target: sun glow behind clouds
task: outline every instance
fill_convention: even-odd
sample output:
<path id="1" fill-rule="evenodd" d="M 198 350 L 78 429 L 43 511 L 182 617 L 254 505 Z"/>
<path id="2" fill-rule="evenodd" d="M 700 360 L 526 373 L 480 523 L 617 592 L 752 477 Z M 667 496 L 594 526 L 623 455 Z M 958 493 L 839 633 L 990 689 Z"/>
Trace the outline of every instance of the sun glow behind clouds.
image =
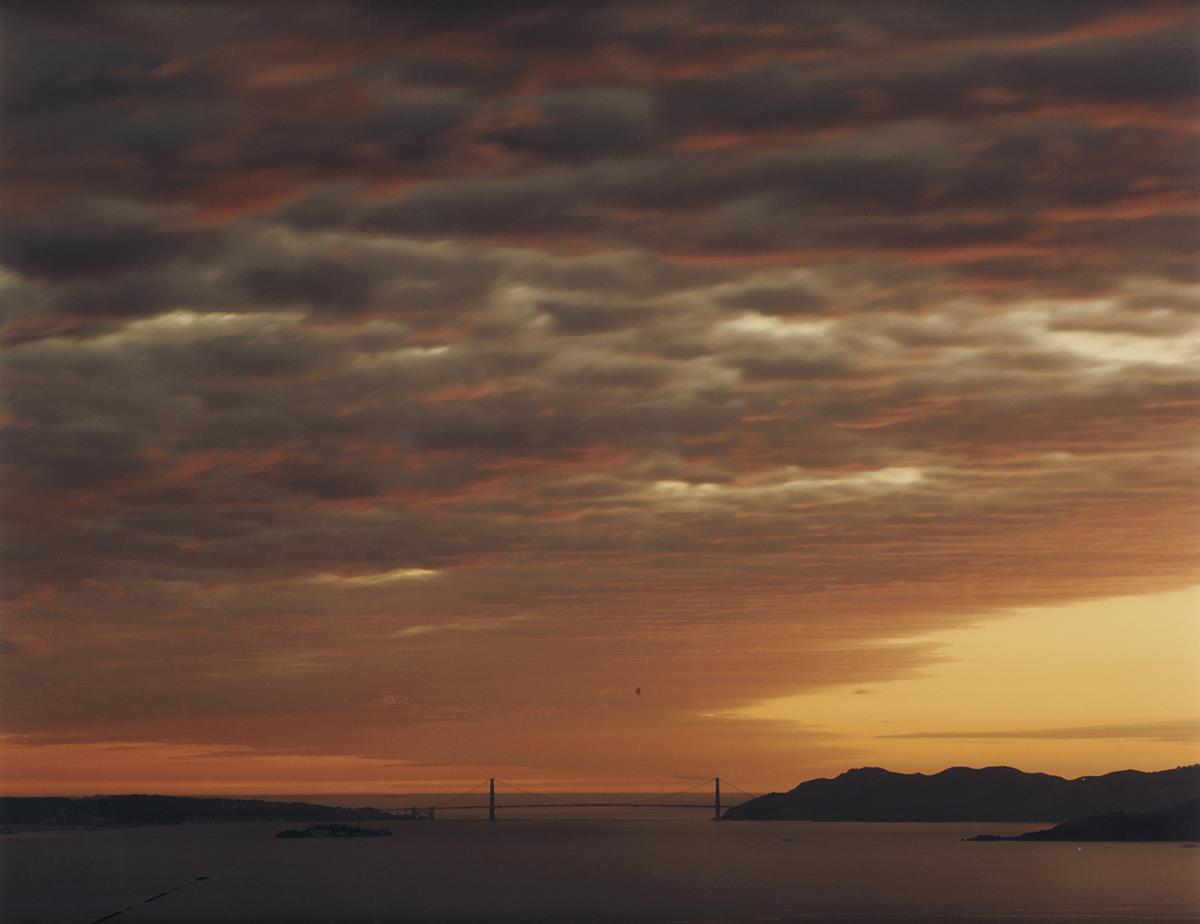
<path id="1" fill-rule="evenodd" d="M 940 647 L 938 661 L 923 669 L 919 677 L 770 700 L 726 713 L 731 719 L 789 721 L 826 730 L 864 750 L 864 761 L 900 770 L 925 771 L 952 763 L 979 765 L 1000 763 L 1067 775 L 1106 772 L 1118 766 L 1153 769 L 1200 761 L 1200 587 L 1181 591 L 1015 611 L 1011 616 L 921 638 Z"/>

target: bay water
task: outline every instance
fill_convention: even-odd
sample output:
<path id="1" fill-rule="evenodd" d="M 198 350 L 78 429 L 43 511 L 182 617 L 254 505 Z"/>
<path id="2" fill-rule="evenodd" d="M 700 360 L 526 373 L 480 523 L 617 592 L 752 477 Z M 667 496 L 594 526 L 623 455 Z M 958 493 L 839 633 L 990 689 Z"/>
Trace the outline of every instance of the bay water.
<path id="1" fill-rule="evenodd" d="M 999 921 L 1075 922 L 1200 921 L 1200 849 L 1170 844 L 964 842 L 976 833 L 1015 834 L 1039 825 L 990 823 L 714 822 L 706 809 L 505 809 L 492 825 L 481 811 L 440 812 L 436 821 L 391 821 L 392 838 L 289 840 L 273 836 L 290 824 L 208 824 L 81 831 L 28 832 L 0 837 L 0 912 L 5 922 L 71 924 L 155 922 L 397 922 L 406 921 L 836 922 Z M 442 802 L 442 796 L 289 797 L 314 802 L 394 808 Z M 604 800 L 631 801 L 639 797 L 619 795 Z M 598 797 L 557 797 L 577 802 Z"/>

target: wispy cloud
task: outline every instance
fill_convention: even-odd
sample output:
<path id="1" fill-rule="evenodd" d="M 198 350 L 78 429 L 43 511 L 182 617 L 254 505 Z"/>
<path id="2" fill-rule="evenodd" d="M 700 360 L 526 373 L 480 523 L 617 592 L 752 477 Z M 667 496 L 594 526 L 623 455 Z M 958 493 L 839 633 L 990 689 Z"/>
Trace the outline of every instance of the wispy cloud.
<path id="1" fill-rule="evenodd" d="M 404 639 L 442 633 L 471 632 L 490 632 L 499 631 L 520 624 L 535 621 L 540 617 L 532 614 L 515 614 L 508 616 L 489 619 L 484 618 L 464 620 L 455 620 L 441 623 L 413 625 L 390 633 L 389 638 Z"/>
<path id="2" fill-rule="evenodd" d="M 315 583 L 349 587 L 373 587 L 401 582 L 426 580 L 438 576 L 439 572 L 431 569 L 411 568 L 402 568 L 384 572 L 352 575 L 322 574 L 312 578 Z"/>
<path id="3" fill-rule="evenodd" d="M 1027 739 L 1060 740 L 1137 738 L 1168 742 L 1200 742 L 1200 720 L 1177 720 L 1175 721 L 1077 726 L 1071 727 L 1015 730 L 944 731 L 913 732 L 878 737 L 900 739 Z"/>

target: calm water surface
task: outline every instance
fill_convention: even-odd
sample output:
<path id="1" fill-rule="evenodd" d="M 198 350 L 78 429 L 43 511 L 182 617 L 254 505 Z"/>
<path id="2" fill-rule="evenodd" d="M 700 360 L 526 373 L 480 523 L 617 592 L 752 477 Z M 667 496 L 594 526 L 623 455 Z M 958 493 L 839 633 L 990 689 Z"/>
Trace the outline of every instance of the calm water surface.
<path id="1" fill-rule="evenodd" d="M 705 811 L 640 810 L 615 812 L 567 811 L 502 814 L 496 825 L 470 815 L 391 824 L 394 837 L 338 841 L 274 839 L 281 824 L 200 825 L 79 832 L 28 833 L 0 838 L 3 921 L 86 924 L 129 907 L 110 924 L 150 922 L 656 921 L 1006 921 L 1200 921 L 1200 851 L 1175 844 L 1072 844 L 964 843 L 960 838 L 981 832 L 1017 833 L 1030 825 L 712 822 Z M 341 798 L 354 804 L 407 805 L 415 800 L 392 797 Z"/>

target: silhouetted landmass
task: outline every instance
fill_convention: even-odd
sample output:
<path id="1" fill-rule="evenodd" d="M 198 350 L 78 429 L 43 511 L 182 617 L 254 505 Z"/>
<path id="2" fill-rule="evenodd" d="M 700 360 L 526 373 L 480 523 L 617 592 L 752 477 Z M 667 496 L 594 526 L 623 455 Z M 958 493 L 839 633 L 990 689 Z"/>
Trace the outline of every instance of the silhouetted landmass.
<path id="1" fill-rule="evenodd" d="M 818 779 L 805 782 L 786 793 L 770 793 L 728 810 L 723 817 L 732 820 L 918 821 L 927 822 L 974 821 L 1061 821 L 1109 812 L 1148 812 L 1179 804 L 1200 795 L 1200 764 L 1157 772 L 1123 771 L 1071 780 L 1042 773 L 1026 773 L 1010 767 L 969 768 L 957 766 L 932 775 L 895 773 L 879 768 L 854 769 L 832 779 Z"/>
<path id="2" fill-rule="evenodd" d="M 155 795 L 114 795 L 77 798 L 55 797 L 0 797 L 0 829 L 7 831 L 35 828 L 64 827 L 113 827 L 201 822 L 327 822 L 391 819 L 391 815 L 378 809 L 336 807 L 297 802 L 278 802 L 249 799 L 205 798 Z"/>
<path id="3" fill-rule="evenodd" d="M 969 840 L 978 841 L 1200 841 L 1200 797 L 1169 808 L 1145 813 L 1132 814 L 1120 811 L 1095 815 L 1058 825 L 1052 829 L 1025 833 L 1015 836 L 980 835 Z"/>

